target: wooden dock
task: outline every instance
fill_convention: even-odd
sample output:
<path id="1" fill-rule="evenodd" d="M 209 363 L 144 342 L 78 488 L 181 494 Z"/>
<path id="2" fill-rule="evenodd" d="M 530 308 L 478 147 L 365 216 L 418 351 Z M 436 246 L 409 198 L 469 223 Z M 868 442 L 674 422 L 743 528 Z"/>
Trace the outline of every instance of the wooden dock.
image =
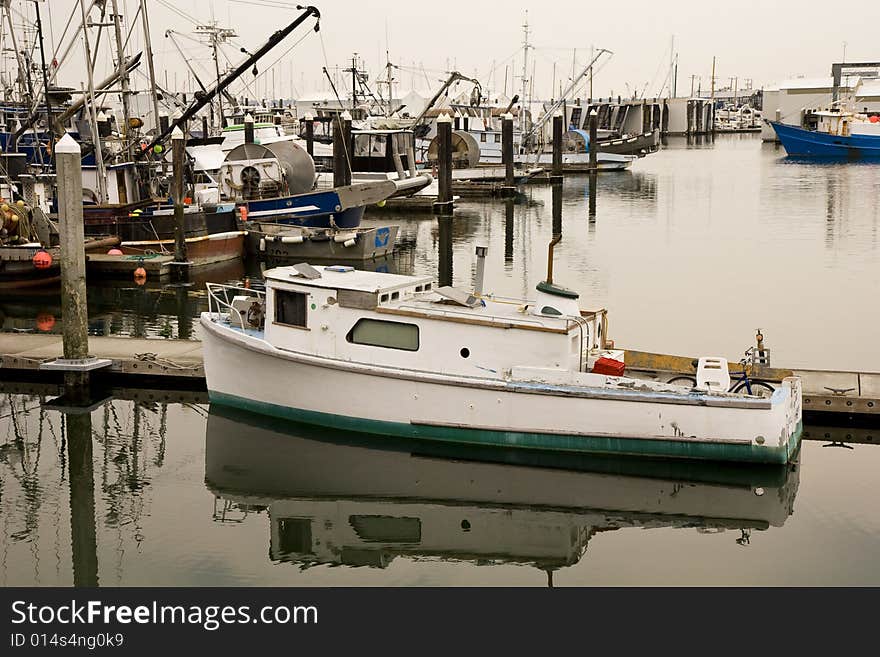
<path id="1" fill-rule="evenodd" d="M 177 379 L 186 384 L 204 389 L 205 383 L 201 342 L 193 340 L 168 340 L 89 336 L 89 351 L 92 356 L 112 361 L 112 366 L 94 372 L 96 376 L 110 375 L 131 380 L 133 387 L 142 378 L 162 377 L 170 380 Z M 752 378 L 778 383 L 782 378 L 793 375 L 801 377 L 803 384 L 804 413 L 809 416 L 839 419 L 856 418 L 872 427 L 880 425 L 880 373 L 845 372 L 756 367 Z M 41 365 L 62 356 L 63 348 L 61 334 L 0 333 L 0 369 L 6 378 L 16 374 L 31 378 L 58 375 L 41 369 Z M 689 358 L 634 351 L 627 351 L 628 368 L 664 381 L 678 374 L 694 372 Z"/>
<path id="2" fill-rule="evenodd" d="M 89 355 L 113 361 L 111 366 L 95 372 L 99 376 L 103 374 L 128 375 L 134 377 L 165 377 L 189 379 L 194 383 L 204 386 L 204 373 L 201 342 L 185 340 L 168 340 L 89 336 Z M 40 365 L 61 357 L 63 352 L 62 335 L 56 334 L 0 333 L 0 368 L 5 372 L 17 372 L 23 374 L 49 373 L 42 370 Z"/>
<path id="3" fill-rule="evenodd" d="M 87 273 L 93 273 L 132 278 L 136 269 L 142 267 L 146 272 L 148 278 L 159 278 L 171 275 L 171 264 L 174 260 L 174 256 L 161 254 L 139 256 L 133 255 L 125 255 L 87 254 L 86 261 Z"/>

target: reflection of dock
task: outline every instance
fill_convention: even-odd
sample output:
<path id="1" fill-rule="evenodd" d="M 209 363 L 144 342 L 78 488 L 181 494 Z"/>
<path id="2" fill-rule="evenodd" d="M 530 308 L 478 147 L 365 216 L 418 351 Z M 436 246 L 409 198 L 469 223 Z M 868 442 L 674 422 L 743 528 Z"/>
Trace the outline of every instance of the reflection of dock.
<path id="1" fill-rule="evenodd" d="M 222 520 L 243 513 L 267 511 L 271 522 L 270 558 L 306 564 L 325 563 L 384 567 L 397 555 L 492 563 L 530 564 L 546 570 L 578 563 L 594 534 L 627 527 L 762 530 L 783 525 L 791 513 L 799 481 L 798 466 L 732 470 L 709 465 L 690 469 L 690 476 L 674 477 L 643 462 L 635 470 L 625 460 L 604 460 L 604 472 L 533 467 L 531 463 L 508 464 L 462 460 L 459 453 L 425 455 L 412 452 L 391 440 L 366 440 L 356 434 L 332 434 L 283 425 L 216 408 L 209 417 L 206 435 L 206 483 L 219 500 L 215 505 L 215 519 Z"/>

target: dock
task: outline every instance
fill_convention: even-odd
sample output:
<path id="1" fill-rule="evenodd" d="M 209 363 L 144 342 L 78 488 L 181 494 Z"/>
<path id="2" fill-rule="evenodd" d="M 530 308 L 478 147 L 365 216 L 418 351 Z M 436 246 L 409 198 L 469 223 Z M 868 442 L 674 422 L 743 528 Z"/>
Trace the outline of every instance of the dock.
<path id="1" fill-rule="evenodd" d="M 96 376 L 109 376 L 128 381 L 137 388 L 140 380 L 158 377 L 171 381 L 178 380 L 188 386 L 204 389 L 205 380 L 201 342 L 194 340 L 169 340 L 122 337 L 89 336 L 89 352 L 93 357 L 113 361 L 109 367 L 95 372 Z M 752 378 L 777 383 L 787 376 L 800 376 L 803 383 L 803 408 L 805 415 L 836 422 L 854 418 L 880 428 L 880 373 L 773 368 L 756 366 Z M 29 378 L 57 376 L 41 366 L 63 355 L 62 335 L 11 332 L 0 334 L 0 369 L 6 378 L 17 375 Z M 628 350 L 627 354 L 628 368 L 664 381 L 678 374 L 692 373 L 691 358 Z"/>
<path id="2" fill-rule="evenodd" d="M 201 342 L 191 340 L 166 340 L 119 337 L 89 336 L 89 353 L 94 357 L 111 360 L 113 364 L 95 374 L 127 375 L 133 379 L 140 377 L 164 377 L 190 380 L 194 384 L 204 386 L 204 372 Z M 62 335 L 56 334 L 0 333 L 0 369 L 5 373 L 17 373 L 21 375 L 54 374 L 41 369 L 41 365 L 61 357 L 63 353 Z"/>
<path id="3" fill-rule="evenodd" d="M 151 254 L 142 256 L 138 255 L 117 255 L 95 254 L 89 253 L 86 258 L 87 273 L 92 273 L 131 278 L 137 268 L 141 267 L 145 270 L 148 277 L 153 278 L 167 276 L 171 274 L 174 257 L 170 255 Z"/>

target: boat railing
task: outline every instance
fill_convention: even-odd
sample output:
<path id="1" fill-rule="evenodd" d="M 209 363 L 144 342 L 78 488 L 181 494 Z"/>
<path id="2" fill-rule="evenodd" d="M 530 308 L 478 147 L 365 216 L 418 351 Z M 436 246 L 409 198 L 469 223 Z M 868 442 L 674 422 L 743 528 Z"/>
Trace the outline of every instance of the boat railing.
<path id="1" fill-rule="evenodd" d="M 208 294 L 208 311 L 214 319 L 219 319 L 224 315 L 228 317 L 230 322 L 237 321 L 244 332 L 248 327 L 255 328 L 248 320 L 248 313 L 246 309 L 244 313 L 234 305 L 236 297 L 256 298 L 264 312 L 265 298 L 265 291 L 245 287 L 214 283 L 206 283 Z"/>

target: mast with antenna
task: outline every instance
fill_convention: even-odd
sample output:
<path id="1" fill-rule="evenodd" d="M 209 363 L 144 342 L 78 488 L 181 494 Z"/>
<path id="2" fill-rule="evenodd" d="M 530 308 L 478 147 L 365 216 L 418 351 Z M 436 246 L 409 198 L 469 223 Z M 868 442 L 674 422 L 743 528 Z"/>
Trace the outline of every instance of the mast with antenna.
<path id="1" fill-rule="evenodd" d="M 528 51 L 530 47 L 529 38 L 528 12 L 526 9 L 523 27 L 524 40 L 523 41 L 523 58 L 522 83 L 522 92 L 520 102 L 520 111 L 519 124 L 520 132 L 524 133 L 526 129 L 526 101 L 528 89 Z"/>
<path id="2" fill-rule="evenodd" d="M 147 60 L 150 85 L 150 90 L 153 108 L 155 128 L 157 135 L 161 130 L 159 116 L 158 94 L 155 73 L 154 59 L 151 41 L 150 26 L 146 0 L 140 0 L 140 8 L 142 19 Z"/>

